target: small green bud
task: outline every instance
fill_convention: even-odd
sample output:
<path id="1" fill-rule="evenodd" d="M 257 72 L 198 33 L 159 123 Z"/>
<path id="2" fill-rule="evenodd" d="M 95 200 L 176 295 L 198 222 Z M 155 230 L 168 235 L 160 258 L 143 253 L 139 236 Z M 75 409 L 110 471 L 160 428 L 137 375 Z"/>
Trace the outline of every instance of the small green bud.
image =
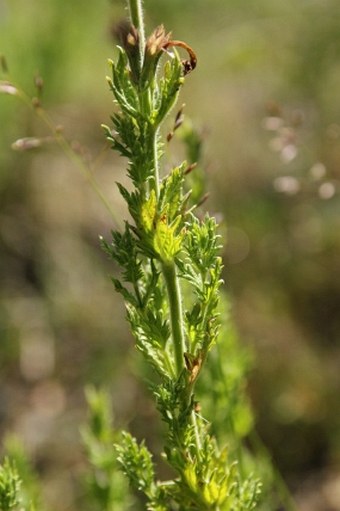
<path id="1" fill-rule="evenodd" d="M 151 232 L 154 227 L 155 220 L 157 211 L 157 201 L 155 191 L 151 190 L 149 199 L 142 205 L 141 212 L 141 218 L 142 224 L 146 232 Z"/>

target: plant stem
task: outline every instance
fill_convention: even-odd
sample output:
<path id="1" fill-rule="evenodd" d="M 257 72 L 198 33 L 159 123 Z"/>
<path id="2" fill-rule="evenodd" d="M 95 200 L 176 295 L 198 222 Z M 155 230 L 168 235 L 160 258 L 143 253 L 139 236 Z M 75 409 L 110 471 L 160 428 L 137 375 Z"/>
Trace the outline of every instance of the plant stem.
<path id="1" fill-rule="evenodd" d="M 163 263 L 162 268 L 167 290 L 170 313 L 170 319 L 172 336 L 174 349 L 175 361 L 177 376 L 178 378 L 184 367 L 184 361 L 185 343 L 183 327 L 183 317 L 181 293 L 177 274 L 176 273 L 176 268 L 174 262 L 172 262 L 167 264 Z"/>
<path id="2" fill-rule="evenodd" d="M 154 133 L 153 146 L 154 169 L 154 182 L 155 180 L 154 187 L 157 199 L 159 196 L 160 191 L 159 180 L 159 167 L 158 146 L 158 132 L 159 128 L 157 128 Z"/>
<path id="3" fill-rule="evenodd" d="M 144 26 L 143 15 L 142 0 L 129 0 L 128 2 L 130 14 L 131 21 L 134 26 L 138 31 L 139 35 L 139 42 L 140 64 L 140 68 L 142 68 L 143 61 L 144 57 L 145 37 L 145 31 Z"/>

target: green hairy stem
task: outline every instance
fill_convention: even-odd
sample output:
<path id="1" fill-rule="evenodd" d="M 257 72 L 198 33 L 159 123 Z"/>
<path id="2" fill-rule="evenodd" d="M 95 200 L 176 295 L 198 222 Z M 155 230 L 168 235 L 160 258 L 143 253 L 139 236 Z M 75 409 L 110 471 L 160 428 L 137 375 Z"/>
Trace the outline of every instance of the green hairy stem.
<path id="1" fill-rule="evenodd" d="M 180 285 L 176 273 L 176 268 L 174 264 L 171 264 L 162 266 L 163 275 L 165 280 L 168 295 L 170 314 L 170 318 L 174 352 L 177 375 L 180 375 L 184 368 L 184 363 L 185 341 L 183 327 L 182 299 Z"/>
<path id="2" fill-rule="evenodd" d="M 140 39 L 139 43 L 140 61 L 142 66 L 144 55 L 145 36 L 144 32 L 143 9 L 142 4 L 142 0 L 129 0 L 128 5 L 132 25 L 138 30 Z"/>

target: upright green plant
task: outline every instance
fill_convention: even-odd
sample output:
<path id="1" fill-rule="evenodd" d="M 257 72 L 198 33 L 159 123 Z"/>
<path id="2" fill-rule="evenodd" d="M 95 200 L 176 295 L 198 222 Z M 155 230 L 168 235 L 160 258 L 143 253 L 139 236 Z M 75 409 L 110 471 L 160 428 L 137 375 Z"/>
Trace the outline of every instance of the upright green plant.
<path id="1" fill-rule="evenodd" d="M 185 42 L 175 40 L 161 25 L 145 40 L 142 16 L 141 2 L 131 0 L 129 4 L 131 23 L 120 28 L 122 46 L 118 48 L 117 62 L 110 61 L 112 75 L 108 81 L 119 109 L 111 116 L 113 128 L 105 126 L 106 134 L 113 148 L 128 160 L 128 174 L 132 186 L 130 190 L 118 184 L 119 189 L 127 204 L 131 217 L 125 224 L 124 232 L 112 231 L 112 242 L 102 240 L 103 246 L 112 259 L 118 263 L 122 271 L 121 279 L 113 278 L 116 290 L 122 294 L 126 303 L 127 317 L 136 341 L 136 346 L 154 370 L 155 378 L 151 385 L 157 408 L 166 426 L 164 457 L 175 473 L 173 480 L 161 481 L 157 479 L 151 454 L 144 443 L 139 444 L 129 433 L 123 431 L 120 442 L 116 446 L 118 461 L 135 489 L 145 494 L 148 510 L 232 510 L 255 509 L 259 494 L 259 483 L 254 479 L 241 476 L 237 464 L 228 459 L 228 448 L 220 448 L 213 436 L 209 435 L 209 425 L 202 415 L 195 394 L 195 385 L 204 367 L 209 352 L 217 341 L 219 329 L 219 289 L 221 285 L 222 260 L 219 254 L 221 245 L 215 219 L 207 215 L 199 220 L 193 212 L 195 208 L 186 189 L 187 162 L 183 162 L 163 176 L 160 166 L 163 144 L 160 128 L 176 102 L 186 75 L 196 67 L 196 54 Z M 181 60 L 176 50 L 179 46 L 188 53 L 188 59 Z"/>
<path id="2" fill-rule="evenodd" d="M 144 443 L 140 444 L 126 432 L 122 432 L 120 443 L 112 429 L 109 402 L 106 393 L 89 390 L 87 396 L 90 412 L 88 425 L 83 430 L 83 438 L 91 468 L 87 478 L 87 505 L 102 511 L 135 509 L 138 504 L 127 490 L 126 480 L 116 471 L 119 464 L 135 489 L 145 494 L 148 510 L 230 510 L 257 509 L 272 511 L 283 501 L 287 510 L 295 507 L 282 481 L 272 468 L 267 453 L 255 445 L 261 455 L 254 458 L 242 447 L 242 440 L 252 429 L 252 415 L 243 390 L 247 356 L 238 343 L 227 316 L 226 303 L 220 303 L 221 270 L 220 241 L 215 220 L 207 215 L 201 220 L 193 214 L 202 200 L 204 178 L 201 169 L 194 166 L 200 158 L 201 141 L 187 122 L 179 134 L 187 147 L 188 159 L 164 175 L 160 164 L 163 153 L 162 124 L 176 101 L 187 74 L 196 67 L 196 54 L 185 42 L 175 40 L 160 25 L 145 39 L 140 2 L 130 1 L 131 24 L 121 24 L 119 31 L 122 43 L 116 63 L 111 62 L 112 76 L 108 80 L 119 110 L 112 116 L 113 128 L 105 127 L 108 139 L 115 150 L 128 159 L 128 172 L 132 185 L 129 189 L 118 185 L 131 213 L 123 232 L 112 231 L 112 242 L 102 241 L 106 251 L 122 268 L 122 279 L 112 278 L 116 288 L 125 298 L 128 317 L 138 348 L 154 372 L 151 388 L 166 429 L 164 457 L 173 469 L 173 480 L 158 481 L 151 454 Z M 7 461 L 0 467 L 0 510 L 41 507 L 38 490 L 24 454 L 12 445 L 8 452 L 11 462 Z M 34 110 L 51 131 L 51 137 L 21 139 L 12 144 L 17 151 L 36 148 L 53 139 L 80 168 L 111 213 L 111 206 L 98 187 L 91 171 L 53 123 L 37 98 L 32 99 L 9 80 L 0 82 L 0 92 L 18 97 Z M 260 484 L 248 474 L 257 471 L 264 483 L 261 502 L 257 506 Z M 181 107 L 175 118 L 174 127 L 167 137 L 168 142 L 183 120 Z M 176 48 L 182 48 L 189 54 L 186 60 L 180 60 Z M 0 62 L 4 75 L 9 71 L 3 57 Z M 206 417 L 214 420 L 211 425 L 201 414 L 201 406 Z M 43 84 L 40 80 L 36 82 L 37 90 Z"/>

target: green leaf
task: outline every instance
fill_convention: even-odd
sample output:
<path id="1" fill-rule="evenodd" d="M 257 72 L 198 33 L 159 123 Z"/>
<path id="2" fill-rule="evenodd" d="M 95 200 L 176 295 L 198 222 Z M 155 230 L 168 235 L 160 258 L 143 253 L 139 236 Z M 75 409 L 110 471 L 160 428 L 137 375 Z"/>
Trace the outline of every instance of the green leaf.
<path id="1" fill-rule="evenodd" d="M 168 225 L 166 217 L 161 217 L 156 224 L 155 232 L 153 241 L 153 245 L 155 250 L 160 257 L 162 261 L 166 263 L 170 263 L 181 250 L 184 233 L 183 231 L 176 234 L 181 218 L 178 216 L 172 224 Z"/>
<path id="2" fill-rule="evenodd" d="M 149 452 L 144 443 L 138 444 L 135 438 L 134 438 L 128 433 L 123 431 L 120 443 L 114 445 L 117 452 L 117 459 L 123 471 L 129 479 L 130 483 L 136 490 L 141 491 L 148 496 L 152 496 L 154 489 L 154 470 L 151 453 Z"/>
<path id="3" fill-rule="evenodd" d="M 200 221 L 191 214 L 187 224 L 188 228 L 185 240 L 185 245 L 188 255 L 188 259 L 194 263 L 200 273 L 204 274 L 211 268 L 217 265 L 217 259 L 221 248 L 220 237 L 217 233 L 217 224 L 215 218 L 206 215 L 202 221 Z"/>
<path id="4" fill-rule="evenodd" d="M 160 210 L 164 212 L 165 208 L 170 223 L 179 215 L 183 214 L 183 195 L 184 173 L 186 162 L 184 162 L 179 166 L 174 168 L 167 177 L 163 180 L 160 192 Z"/>
<path id="5" fill-rule="evenodd" d="M 182 65 L 176 51 L 174 53 L 174 57 L 165 63 L 163 72 L 163 76 L 160 80 L 159 85 L 159 91 L 157 103 L 157 112 L 155 124 L 159 125 L 170 111 L 176 102 L 178 97 L 179 91 L 184 82 Z"/>
<path id="6" fill-rule="evenodd" d="M 142 205 L 141 210 L 141 223 L 146 232 L 150 233 L 154 228 L 157 210 L 157 201 L 155 191 L 151 190 L 150 194 L 149 199 L 145 201 Z"/>

